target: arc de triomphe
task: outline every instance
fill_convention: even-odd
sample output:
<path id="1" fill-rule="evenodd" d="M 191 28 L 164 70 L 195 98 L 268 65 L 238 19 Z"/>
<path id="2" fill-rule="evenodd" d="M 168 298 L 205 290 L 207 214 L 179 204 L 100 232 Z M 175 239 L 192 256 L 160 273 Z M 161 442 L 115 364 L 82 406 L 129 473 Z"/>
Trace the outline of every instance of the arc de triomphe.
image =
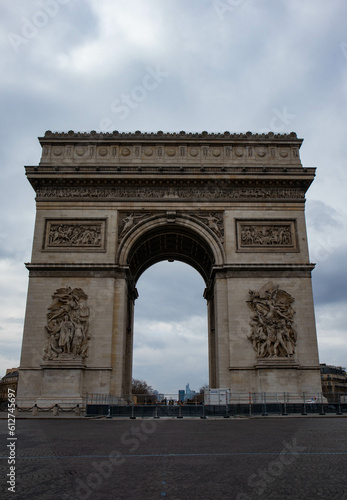
<path id="1" fill-rule="evenodd" d="M 26 175 L 36 193 L 37 212 L 31 263 L 26 264 L 29 271 L 29 284 L 20 369 L 18 400 L 19 406 L 81 403 L 84 393 L 101 393 L 122 396 L 131 393 L 134 301 L 137 297 L 136 283 L 140 275 L 154 263 L 164 260 L 180 260 L 193 266 L 204 278 L 208 312 L 209 374 L 210 387 L 230 388 L 233 392 L 321 392 L 321 388 L 311 281 L 313 266 L 309 261 L 305 220 L 305 194 L 315 176 L 315 169 L 302 167 L 299 152 L 302 141 L 293 133 L 288 134 L 172 133 L 73 133 L 53 133 L 49 131 L 40 139 L 42 155 L 39 165 L 26 167 Z"/>

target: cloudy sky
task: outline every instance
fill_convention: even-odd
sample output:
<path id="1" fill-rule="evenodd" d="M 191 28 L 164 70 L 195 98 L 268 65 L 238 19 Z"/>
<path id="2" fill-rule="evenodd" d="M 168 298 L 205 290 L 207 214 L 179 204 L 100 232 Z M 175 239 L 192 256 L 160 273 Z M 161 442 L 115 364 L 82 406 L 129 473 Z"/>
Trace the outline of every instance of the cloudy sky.
<path id="1" fill-rule="evenodd" d="M 22 263 L 30 261 L 35 211 L 34 192 L 25 178 L 23 165 L 36 165 L 41 157 L 37 137 L 48 131 L 106 131 L 178 131 L 289 132 L 293 130 L 305 140 L 300 154 L 304 165 L 318 167 L 316 180 L 308 192 L 307 217 L 311 261 L 317 263 L 313 278 L 320 357 L 321 362 L 347 366 L 346 302 L 347 196 L 346 144 L 347 128 L 347 2 L 342 0 L 183 0 L 17 0 L 0 4 L 1 38 L 1 133 L 0 322 L 0 376 L 9 367 L 18 366 L 27 288 L 27 272 Z M 134 376 L 144 379 L 159 391 L 174 392 L 188 383 L 196 390 L 208 381 L 206 307 L 202 294 L 205 285 L 197 272 L 181 263 L 162 263 L 149 269 L 138 281 L 140 296 L 136 305 Z M 143 91 L 146 75 L 157 75 L 157 85 Z"/>

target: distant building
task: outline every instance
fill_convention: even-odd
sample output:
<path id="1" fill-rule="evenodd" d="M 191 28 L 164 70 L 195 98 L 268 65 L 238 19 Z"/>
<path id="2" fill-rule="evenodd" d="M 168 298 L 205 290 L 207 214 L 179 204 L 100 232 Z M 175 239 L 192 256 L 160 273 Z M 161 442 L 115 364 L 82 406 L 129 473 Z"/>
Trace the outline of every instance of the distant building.
<path id="1" fill-rule="evenodd" d="M 335 403 L 339 401 L 339 396 L 343 399 L 347 397 L 347 376 L 346 369 L 340 366 L 327 365 L 325 364 L 320 364 L 321 370 L 322 391 L 323 395 L 328 401 L 330 403 Z"/>
<path id="2" fill-rule="evenodd" d="M 7 401 L 8 397 L 8 390 L 9 388 L 17 392 L 17 388 L 19 372 L 17 368 L 6 369 L 6 373 L 4 377 L 2 377 L 0 384 L 0 400 L 3 401 Z"/>
<path id="3" fill-rule="evenodd" d="M 154 389 L 153 394 L 155 397 L 157 402 L 162 402 L 165 398 L 164 394 L 160 393 L 156 390 L 155 391 Z"/>
<path id="4" fill-rule="evenodd" d="M 188 401 L 192 401 L 197 394 L 199 394 L 190 389 L 189 383 L 188 383 L 185 390 L 179 390 L 178 393 L 178 397 L 179 401 L 184 402 Z"/>
<path id="5" fill-rule="evenodd" d="M 185 390 L 181 389 L 183 390 L 179 390 L 178 393 L 178 399 L 180 402 L 184 402 L 185 400 Z"/>

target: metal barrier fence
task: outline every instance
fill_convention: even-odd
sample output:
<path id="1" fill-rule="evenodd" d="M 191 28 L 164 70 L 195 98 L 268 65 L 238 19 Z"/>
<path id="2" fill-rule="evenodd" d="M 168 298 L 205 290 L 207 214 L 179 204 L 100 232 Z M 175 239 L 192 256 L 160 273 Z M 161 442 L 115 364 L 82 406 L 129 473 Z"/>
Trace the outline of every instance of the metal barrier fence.
<path id="1" fill-rule="evenodd" d="M 116 398 L 112 396 L 96 394 L 87 394 L 85 400 L 86 416 L 93 417 L 105 416 L 110 418 L 114 417 L 133 418 L 174 418 L 195 417 L 199 418 L 216 417 L 230 418 L 236 416 L 258 416 L 299 414 L 303 415 L 318 414 L 322 415 L 329 414 L 343 415 L 347 413 L 347 395 L 338 395 L 335 402 L 328 402 L 322 394 L 318 394 L 260 393 L 231 394 L 227 401 L 216 404 L 207 404 L 202 400 L 177 401 L 177 395 L 165 395 L 159 402 L 156 395 L 131 395 L 121 398 Z"/>
<path id="2" fill-rule="evenodd" d="M 176 394 L 145 394 L 120 397 L 104 394 L 86 394 L 81 405 L 64 407 L 58 404 L 48 407 L 40 407 L 36 405 L 26 408 L 16 407 L 16 416 L 22 412 L 31 413 L 35 416 L 42 415 L 52 412 L 53 416 L 58 416 L 60 412 L 67 414 L 72 413 L 76 416 L 84 415 L 88 417 L 98 417 L 149 418 L 173 418 L 196 417 L 196 418 L 246 416 L 288 415 L 295 414 L 309 415 L 316 414 L 323 415 L 328 414 L 347 415 L 347 394 L 335 394 L 332 401 L 328 401 L 321 393 L 317 394 L 267 393 L 230 393 L 226 395 L 224 390 L 224 402 L 222 397 L 217 403 L 206 404 L 203 394 L 194 395 L 190 400 L 178 401 Z M 0 413 L 7 412 L 7 402 L 2 402 L 0 406 Z"/>

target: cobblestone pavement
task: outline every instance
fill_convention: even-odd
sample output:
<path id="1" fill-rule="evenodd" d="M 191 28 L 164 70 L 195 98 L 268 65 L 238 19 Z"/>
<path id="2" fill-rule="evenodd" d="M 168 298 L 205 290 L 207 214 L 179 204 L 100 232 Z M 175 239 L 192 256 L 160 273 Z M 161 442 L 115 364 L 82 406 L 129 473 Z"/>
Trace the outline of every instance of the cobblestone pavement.
<path id="1" fill-rule="evenodd" d="M 256 419 L 194 420 L 156 420 L 64 419 L 16 420 L 16 493 L 8 493 L 6 484 L 8 469 L 6 445 L 8 435 L 6 419 L 0 421 L 1 438 L 0 461 L 0 499 L 19 498 L 23 500 L 69 500 L 158 499 L 164 497 L 171 500 L 212 499 L 248 500 L 321 499 L 328 500 L 347 499 L 347 421 L 346 417 L 326 418 L 281 418 Z"/>

